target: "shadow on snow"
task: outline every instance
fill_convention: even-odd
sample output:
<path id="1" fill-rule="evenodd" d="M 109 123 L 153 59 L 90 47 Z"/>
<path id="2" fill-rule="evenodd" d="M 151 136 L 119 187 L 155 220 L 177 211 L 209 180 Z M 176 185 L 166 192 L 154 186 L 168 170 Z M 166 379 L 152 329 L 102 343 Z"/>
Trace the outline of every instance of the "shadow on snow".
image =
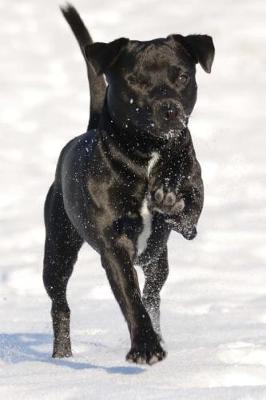
<path id="1" fill-rule="evenodd" d="M 36 333 L 31 334 L 25 333 L 17 333 L 15 334 L 0 334 L 0 360 L 7 363 L 16 363 L 36 361 L 70 368 L 78 370 L 89 369 L 98 369 L 110 374 L 119 374 L 128 375 L 139 374 L 145 372 L 145 369 L 138 367 L 131 366 L 125 367 L 121 366 L 107 367 L 84 362 L 78 362 L 71 359 L 54 359 L 45 352 L 40 351 L 35 349 L 38 346 L 45 345 L 52 342 L 52 335 Z"/>

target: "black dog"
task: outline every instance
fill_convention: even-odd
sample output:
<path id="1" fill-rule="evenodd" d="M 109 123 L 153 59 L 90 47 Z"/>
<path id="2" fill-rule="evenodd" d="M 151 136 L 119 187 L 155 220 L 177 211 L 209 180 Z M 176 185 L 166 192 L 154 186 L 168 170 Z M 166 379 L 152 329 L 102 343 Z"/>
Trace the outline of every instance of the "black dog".
<path id="1" fill-rule="evenodd" d="M 44 284 L 52 302 L 52 313 L 54 333 L 54 357 L 71 356 L 70 334 L 69 330 L 70 312 L 66 298 L 66 287 L 79 251 L 85 240 L 99 253 L 113 292 L 125 317 L 131 337 L 131 348 L 126 358 L 132 362 L 152 364 L 163 359 L 167 355 L 160 344 L 159 307 L 160 300 L 159 293 L 168 275 L 167 240 L 172 229 L 182 233 L 188 240 L 196 236 L 196 226 L 203 204 L 203 188 L 200 167 L 196 157 L 187 124 L 196 100 L 195 64 L 199 62 L 206 72 L 210 72 L 214 56 L 213 39 L 204 35 L 171 35 L 166 38 L 143 42 L 122 38 L 109 43 L 91 43 L 91 39 L 79 16 L 73 7 L 67 6 L 63 12 L 78 40 L 87 60 L 88 72 L 91 87 L 92 101 L 89 128 L 87 132 L 68 143 L 61 153 L 56 172 L 55 180 L 48 193 L 45 206 L 46 237 L 44 263 Z M 142 265 L 146 279 L 142 297 L 134 264 Z M 108 84 L 107 90 L 101 74 L 105 74 Z"/>

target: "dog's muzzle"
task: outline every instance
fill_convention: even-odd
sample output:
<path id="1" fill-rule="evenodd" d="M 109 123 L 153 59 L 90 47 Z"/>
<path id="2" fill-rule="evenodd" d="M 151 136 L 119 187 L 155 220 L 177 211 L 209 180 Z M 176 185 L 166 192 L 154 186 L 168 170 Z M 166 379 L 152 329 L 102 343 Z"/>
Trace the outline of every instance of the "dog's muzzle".
<path id="1" fill-rule="evenodd" d="M 171 136 L 178 136 L 180 132 L 186 128 L 188 121 L 188 117 L 184 111 L 183 107 L 180 103 L 169 100 L 165 100 L 165 101 L 156 103 L 154 111 L 155 113 L 155 118 L 159 126 L 161 126 L 162 131 L 167 132 L 171 132 Z"/>
<path id="2" fill-rule="evenodd" d="M 181 121 L 185 121 L 186 117 L 182 105 L 176 102 L 170 101 L 166 101 L 162 102 L 158 102 L 155 106 L 155 112 L 157 119 L 158 119 L 165 123 L 170 123 Z"/>
<path id="3" fill-rule="evenodd" d="M 180 112 L 180 108 L 175 104 L 173 103 L 165 102 L 161 104 L 160 109 L 160 113 L 162 118 L 166 121 L 176 120 L 178 117 Z"/>

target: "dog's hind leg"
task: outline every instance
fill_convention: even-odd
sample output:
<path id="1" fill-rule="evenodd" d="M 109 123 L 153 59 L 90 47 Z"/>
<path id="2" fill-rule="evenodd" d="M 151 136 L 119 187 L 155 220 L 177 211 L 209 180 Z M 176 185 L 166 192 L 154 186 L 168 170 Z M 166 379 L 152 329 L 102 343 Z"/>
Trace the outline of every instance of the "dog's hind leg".
<path id="1" fill-rule="evenodd" d="M 67 284 L 77 257 L 78 252 L 82 245 L 83 241 L 78 234 L 69 220 L 64 208 L 62 195 L 59 189 L 53 184 L 48 193 L 45 204 L 45 219 L 46 235 L 44 261 L 43 279 L 46 290 L 52 301 L 52 307 L 51 311 L 53 323 L 54 337 L 54 342 L 53 357 L 66 357 L 71 356 L 70 327 L 70 311 L 66 297 L 66 292 Z"/>
<path id="2" fill-rule="evenodd" d="M 149 314 L 155 331 L 161 339 L 160 320 L 160 292 L 168 276 L 169 269 L 168 265 L 167 246 L 162 253 L 159 259 L 153 263 L 142 266 L 145 277 L 145 281 L 142 298 L 143 303 L 146 309 Z"/>

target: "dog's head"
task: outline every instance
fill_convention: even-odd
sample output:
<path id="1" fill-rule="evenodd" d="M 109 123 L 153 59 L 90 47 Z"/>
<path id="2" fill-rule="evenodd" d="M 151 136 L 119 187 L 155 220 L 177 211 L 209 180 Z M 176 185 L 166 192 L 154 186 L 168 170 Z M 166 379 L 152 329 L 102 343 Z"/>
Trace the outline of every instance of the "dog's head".
<path id="1" fill-rule="evenodd" d="M 121 38 L 109 43 L 96 43 L 89 45 L 84 49 L 87 59 L 93 66 L 97 74 L 105 73 L 108 84 L 107 99 L 108 109 L 112 119 L 122 128 L 147 133 L 153 136 L 162 138 L 177 137 L 186 128 L 188 120 L 196 101 L 197 87 L 195 76 L 196 64 L 199 63 L 206 72 L 210 73 L 214 57 L 214 48 L 212 38 L 206 35 L 171 35 L 164 39 L 157 39 L 145 42 L 133 41 Z"/>

